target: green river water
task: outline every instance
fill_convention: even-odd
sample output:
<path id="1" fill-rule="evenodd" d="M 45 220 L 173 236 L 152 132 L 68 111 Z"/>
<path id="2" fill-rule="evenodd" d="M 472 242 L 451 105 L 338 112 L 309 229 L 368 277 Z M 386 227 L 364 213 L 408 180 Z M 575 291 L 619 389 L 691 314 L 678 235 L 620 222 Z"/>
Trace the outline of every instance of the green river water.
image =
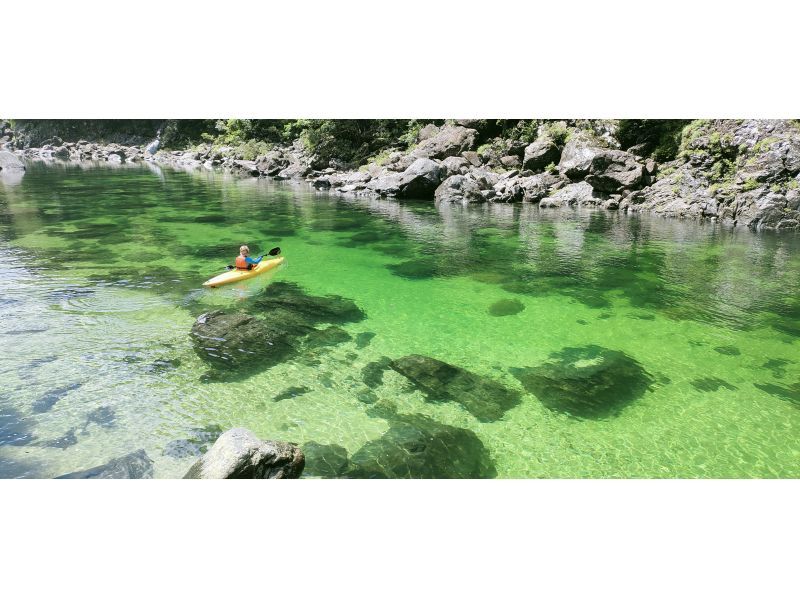
<path id="1" fill-rule="evenodd" d="M 338 197 L 303 186 L 235 177 L 202 170 L 186 172 L 145 165 L 114 167 L 30 164 L 23 178 L 0 183 L 0 477 L 52 477 L 101 464 L 142 448 L 154 462 L 155 477 L 181 477 L 197 456 L 169 450 L 177 442 L 207 431 L 243 426 L 265 439 L 341 446 L 352 456 L 387 433 L 394 413 L 473 432 L 491 464 L 488 475 L 502 478 L 667 477 L 796 477 L 800 475 L 800 235 L 750 232 L 714 225 L 600 211 L 545 211 L 529 205 L 435 206 L 431 203 Z M 365 317 L 338 324 L 350 338 L 295 354 L 277 364 L 220 380 L 194 349 L 190 331 L 197 315 L 218 308 L 257 311 L 255 300 L 276 284 L 293 283 L 311 297 L 335 295 L 354 301 Z M 371 378 L 368 365 L 416 354 L 434 358 L 471 372 L 485 387 L 477 400 L 491 401 L 492 388 L 518 397 L 488 418 L 454 400 L 433 400 L 392 367 Z M 611 396 L 625 400 L 613 412 L 583 414 L 559 408 L 550 395 L 581 392 L 556 379 L 548 389 L 525 383 L 525 374 L 565 356 L 580 363 L 596 360 L 598 353 L 625 355 L 621 365 L 604 374 Z M 248 243 L 256 256 L 279 244 L 286 263 L 248 292 L 204 290 L 200 285 L 233 260 L 241 243 Z M 449 466 L 446 450 L 437 470 L 442 476 Z"/>

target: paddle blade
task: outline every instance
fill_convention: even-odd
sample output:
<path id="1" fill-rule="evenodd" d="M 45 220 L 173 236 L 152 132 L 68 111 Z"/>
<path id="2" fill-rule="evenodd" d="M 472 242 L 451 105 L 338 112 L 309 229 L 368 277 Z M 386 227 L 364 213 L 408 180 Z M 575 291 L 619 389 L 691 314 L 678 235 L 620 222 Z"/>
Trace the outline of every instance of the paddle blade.
<path id="1" fill-rule="evenodd" d="M 267 255 L 271 256 L 275 256 L 281 253 L 281 251 L 280 247 L 275 247 L 269 251 Z"/>

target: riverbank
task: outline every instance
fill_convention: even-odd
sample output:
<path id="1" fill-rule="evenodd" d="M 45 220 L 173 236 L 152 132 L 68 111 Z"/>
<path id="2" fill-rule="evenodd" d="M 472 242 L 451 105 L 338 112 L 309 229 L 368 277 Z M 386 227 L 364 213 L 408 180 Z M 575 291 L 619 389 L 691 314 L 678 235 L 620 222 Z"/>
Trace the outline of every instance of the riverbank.
<path id="1" fill-rule="evenodd" d="M 317 190 L 346 195 L 361 195 L 429 200 L 440 203 L 526 202 L 543 208 L 576 206 L 658 214 L 673 217 L 715 221 L 756 229 L 797 230 L 800 226 L 800 123 L 790 120 L 695 120 L 678 131 L 674 151 L 660 151 L 654 140 L 642 135 L 643 142 L 630 147 L 630 137 L 622 134 L 617 120 L 543 121 L 524 140 L 500 135 L 488 139 L 484 120 L 459 120 L 421 126 L 408 146 L 392 144 L 357 167 L 310 151 L 308 142 L 299 137 L 290 143 L 276 143 L 252 159 L 253 144 L 218 145 L 211 142 L 183 149 L 148 151 L 147 146 L 85 141 L 65 142 L 55 136 L 39 147 L 15 148 L 12 130 L 4 128 L 0 133 L 7 149 L 24 159 L 124 162 L 149 161 L 181 168 L 217 168 L 247 176 L 309 182 Z"/>

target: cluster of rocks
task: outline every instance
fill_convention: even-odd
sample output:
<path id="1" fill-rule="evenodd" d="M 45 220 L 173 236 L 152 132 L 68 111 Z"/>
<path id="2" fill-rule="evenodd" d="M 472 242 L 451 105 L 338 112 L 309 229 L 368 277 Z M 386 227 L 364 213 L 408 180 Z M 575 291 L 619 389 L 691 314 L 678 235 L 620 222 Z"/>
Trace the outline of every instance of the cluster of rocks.
<path id="1" fill-rule="evenodd" d="M 305 457 L 301 449 L 295 444 L 259 439 L 249 430 L 242 428 L 234 428 L 220 435 L 212 447 L 195 462 L 185 474 L 184 479 L 282 479 L 299 478 L 305 466 Z M 153 477 L 153 460 L 141 449 L 95 467 L 58 476 L 58 479 L 147 479 Z"/>
<path id="2" fill-rule="evenodd" d="M 16 150 L 16 154 L 27 159 L 73 161 L 98 161 L 114 163 L 136 162 L 144 160 L 145 152 L 143 148 L 136 146 L 127 146 L 114 143 L 108 144 L 100 144 L 84 140 L 80 140 L 76 142 L 65 142 L 56 136 L 47 140 L 41 147 Z"/>
<path id="3" fill-rule="evenodd" d="M 530 202 L 544 208 L 567 207 L 595 207 L 633 212 L 648 211 L 667 216 L 712 219 L 756 229 L 800 229 L 800 126 L 796 120 L 696 120 L 684 134 L 678 159 L 661 164 L 646 155 L 642 144 L 623 150 L 612 127 L 593 126 L 593 120 L 542 124 L 533 143 L 499 138 L 479 146 L 479 121 L 449 121 L 441 126 L 430 124 L 419 130 L 416 145 L 406 151 L 394 151 L 354 171 L 334 160 L 326 161 L 309 152 L 301 140 L 277 146 L 253 160 L 244 159 L 238 148 L 207 145 L 184 151 L 149 151 L 142 147 L 113 144 L 100 145 L 84 141 L 65 143 L 55 137 L 40 147 L 15 151 L 24 158 L 126 162 L 149 160 L 175 167 L 220 169 L 249 176 L 308 182 L 321 192 L 430 200 L 437 203 Z M 6 148 L 13 144 L 13 132 L 0 122 L 0 139 L 6 139 Z"/>

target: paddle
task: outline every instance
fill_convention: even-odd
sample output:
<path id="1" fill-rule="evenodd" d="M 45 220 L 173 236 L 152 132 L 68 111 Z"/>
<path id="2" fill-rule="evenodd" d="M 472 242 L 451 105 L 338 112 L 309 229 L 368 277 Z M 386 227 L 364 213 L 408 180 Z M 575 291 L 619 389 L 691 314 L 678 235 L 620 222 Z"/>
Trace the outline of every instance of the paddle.
<path id="1" fill-rule="evenodd" d="M 280 247 L 275 247 L 269 251 L 266 255 L 269 256 L 275 256 L 280 255 L 281 251 Z M 235 266 L 231 265 L 227 265 L 226 268 L 227 270 L 231 270 L 235 269 Z M 260 258 L 264 258 L 264 255 L 261 255 Z"/>

